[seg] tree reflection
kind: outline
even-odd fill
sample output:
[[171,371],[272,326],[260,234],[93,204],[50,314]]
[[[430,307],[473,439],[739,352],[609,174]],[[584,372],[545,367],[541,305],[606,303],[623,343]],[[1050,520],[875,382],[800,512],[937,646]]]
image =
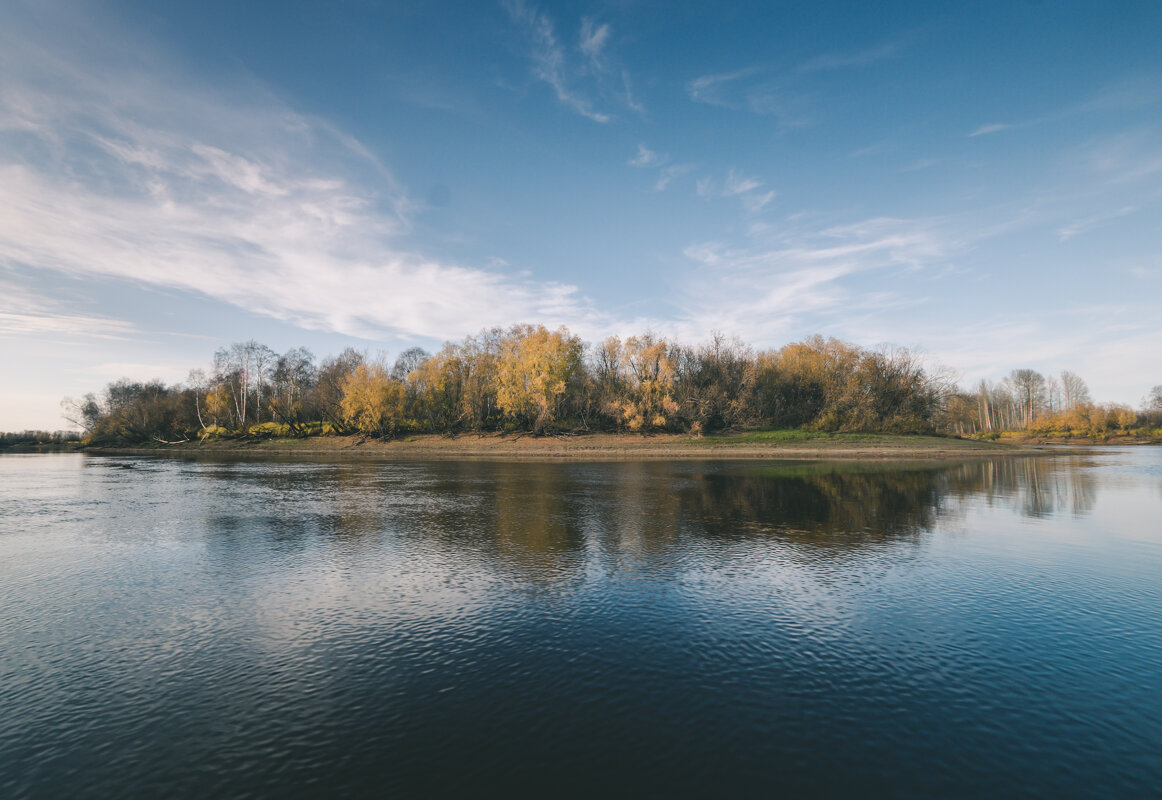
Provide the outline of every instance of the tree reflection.
[[1076,516],[1087,514],[1096,501],[1096,479],[1075,457],[1029,457],[965,462],[952,465],[875,465],[848,463],[814,463],[705,472],[677,495],[684,515],[714,536],[729,536],[760,532],[783,534],[803,545],[849,549],[913,536],[933,528],[941,516],[957,515],[969,503],[983,499],[987,504],[1008,507],[1027,517],[1047,517],[1066,512]]
[[682,553],[687,536],[728,541],[732,538],[777,535],[794,547],[846,551],[916,540],[943,518],[959,516],[972,504],[1006,507],[1028,517],[1087,514],[1096,501],[1097,481],[1084,459],[1073,455],[937,463],[806,462],[760,465],[633,462],[603,464],[459,462],[204,464],[195,473],[212,484],[203,513],[214,529],[234,536],[244,529],[286,545],[320,539],[340,544],[349,558],[396,543],[413,554],[468,568],[483,561],[522,580],[552,584],[577,578],[589,563],[607,567],[663,569]]
[[797,543],[846,549],[915,534],[932,527],[941,505],[940,470],[869,470],[840,465],[802,465],[794,467],[755,468],[703,474],[677,496],[684,516],[711,535],[728,537],[773,532],[789,535]]

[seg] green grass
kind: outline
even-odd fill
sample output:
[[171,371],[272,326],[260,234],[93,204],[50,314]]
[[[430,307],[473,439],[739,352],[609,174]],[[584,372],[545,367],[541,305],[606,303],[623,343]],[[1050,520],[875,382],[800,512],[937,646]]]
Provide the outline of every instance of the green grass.
[[779,429],[728,435],[725,439],[732,443],[792,443],[830,441],[861,443],[878,442],[903,438],[904,436],[864,433],[833,433],[800,429]]

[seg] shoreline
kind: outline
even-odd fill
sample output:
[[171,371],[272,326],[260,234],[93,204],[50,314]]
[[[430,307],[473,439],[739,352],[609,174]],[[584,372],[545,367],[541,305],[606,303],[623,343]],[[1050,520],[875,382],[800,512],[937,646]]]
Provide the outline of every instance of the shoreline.
[[81,452],[97,455],[236,455],[330,457],[391,460],[525,460],[562,461],[661,460],[790,460],[837,459],[868,460],[936,460],[1048,454],[1062,451],[1026,444],[990,442],[932,436],[845,434],[824,435],[757,432],[708,436],[700,438],[679,434],[646,435],[597,433],[561,437],[501,434],[419,434],[386,441],[350,436],[291,438],[227,439],[125,447],[89,446]]

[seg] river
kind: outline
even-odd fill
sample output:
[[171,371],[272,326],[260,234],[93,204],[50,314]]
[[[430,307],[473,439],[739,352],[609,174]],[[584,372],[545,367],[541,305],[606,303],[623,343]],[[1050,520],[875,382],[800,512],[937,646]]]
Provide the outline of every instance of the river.
[[797,463],[414,463],[28,455],[0,455],[0,797],[275,797],[464,794],[671,794],[683,796],[1122,797],[1149,795],[1162,787],[1162,447],[1137,447],[947,464]]

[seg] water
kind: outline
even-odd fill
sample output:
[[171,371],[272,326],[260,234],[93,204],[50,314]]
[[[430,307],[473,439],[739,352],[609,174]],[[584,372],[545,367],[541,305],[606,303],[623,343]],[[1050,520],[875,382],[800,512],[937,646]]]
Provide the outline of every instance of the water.
[[0,456],[0,797],[178,797],[465,794],[505,789],[523,794],[593,794],[1130,797],[1157,793],[1162,785],[1162,449],[1131,448],[951,465],[644,463],[589,464],[395,463],[187,460],[56,455]]

